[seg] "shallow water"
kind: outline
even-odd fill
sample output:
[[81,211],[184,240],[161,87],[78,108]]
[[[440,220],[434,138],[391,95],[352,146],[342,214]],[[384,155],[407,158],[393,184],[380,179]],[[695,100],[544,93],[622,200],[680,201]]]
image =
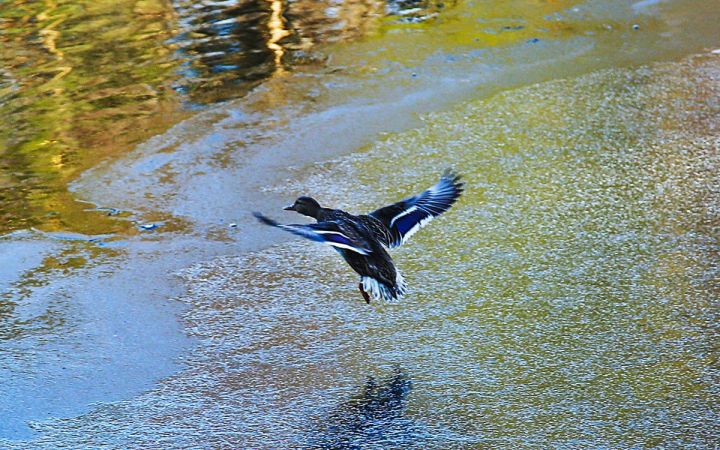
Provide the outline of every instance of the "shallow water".
[[[718,61],[710,55],[647,67],[623,69],[657,60],[675,60],[719,42],[715,7],[684,2],[524,2],[503,5],[488,2],[424,3],[422,9],[350,2],[356,22],[329,8],[320,17],[295,10],[289,37],[267,31],[247,39],[248,28],[226,25],[232,15],[269,26],[275,10],[209,3],[194,13],[188,4],[177,4],[170,14],[141,13],[146,20],[169,20],[171,32],[137,40],[155,59],[148,66],[167,69],[146,85],[163,87],[169,107],[123,122],[101,101],[87,122],[80,115],[47,118],[48,126],[85,124],[70,136],[102,136],[105,144],[50,139],[47,143],[72,142],[60,160],[34,144],[2,153],[18,175],[5,192],[19,197],[3,204],[7,229],[38,227],[6,235],[0,240],[1,288],[0,437],[32,441],[0,441],[14,447],[349,447],[458,448],[495,447],[712,447],[717,444],[716,361]],[[394,254],[413,291],[402,304],[365,306],[356,290],[355,277],[335,255],[255,224],[250,210],[274,211],[296,195],[309,193],[349,210],[369,209],[430,185],[447,165],[464,173],[470,188],[459,205]],[[252,67],[242,49],[212,54],[226,31],[240,42],[257,42],[257,71],[222,70],[226,66]],[[16,135],[42,144],[44,125],[28,128]],[[64,102],[82,109],[93,83]],[[117,63],[137,71],[137,53]],[[147,99],[122,95],[131,110]],[[538,82],[589,73],[583,77],[521,88]],[[32,104],[18,110],[43,118]],[[236,97],[241,99],[207,107],[203,104]]]
[[[412,290],[402,303],[365,306],[355,290],[355,277],[333,253],[302,242],[290,242],[244,256],[218,258],[181,272],[190,290],[180,298],[190,306],[182,321],[200,345],[183,360],[187,367],[137,398],[97,408],[91,414],[34,425],[43,433],[37,442],[70,446],[199,446],[237,448],[376,447],[423,448],[599,448],[712,448],[717,442],[717,316],[718,132],[720,59],[712,55],[632,70],[615,69],[512,91],[424,117],[425,128],[392,136],[360,153],[312,169],[313,175],[276,188],[283,192],[310,191],[329,203],[352,204],[364,210],[430,184],[443,166],[460,167],[468,183],[466,194],[452,211],[427,227],[394,255]],[[403,161],[403,169],[389,175],[379,169],[394,161]]]

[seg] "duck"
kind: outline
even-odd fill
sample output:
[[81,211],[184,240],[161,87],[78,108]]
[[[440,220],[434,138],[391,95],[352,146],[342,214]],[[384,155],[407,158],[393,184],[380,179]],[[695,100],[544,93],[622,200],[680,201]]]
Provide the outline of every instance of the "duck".
[[420,193],[366,214],[354,215],[342,210],[322,207],[317,200],[308,196],[302,196],[296,199],[293,204],[283,209],[316,219],[316,223],[300,224],[281,224],[259,212],[252,213],[263,224],[278,228],[304,238],[333,247],[360,277],[358,288],[366,303],[370,304],[371,298],[376,301],[396,301],[402,299],[407,290],[404,279],[387,250],[398,247],[433,219],[450,209],[464,191],[464,185],[460,176],[448,168],[436,184]]

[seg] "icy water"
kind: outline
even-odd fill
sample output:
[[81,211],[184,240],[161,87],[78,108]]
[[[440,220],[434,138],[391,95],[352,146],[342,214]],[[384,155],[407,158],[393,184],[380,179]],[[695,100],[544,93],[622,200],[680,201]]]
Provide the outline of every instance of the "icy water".
[[[3,212],[7,234],[0,241],[0,380],[0,447],[19,448],[713,448],[719,445],[717,349],[720,57],[707,51],[719,47],[718,8],[686,2],[591,3],[526,1],[498,5],[489,2],[425,3],[350,3],[317,11],[300,2],[275,4],[176,4],[164,13],[140,2],[127,7],[134,16],[170,24],[130,41],[167,60],[167,73],[142,86],[164,86],[167,108],[122,122],[116,103],[84,103],[96,90],[78,78],[75,93],[60,103],[97,114],[50,117],[38,114],[31,85],[13,86],[5,121],[47,117],[46,126],[67,126],[45,142],[45,125],[5,127]],[[334,253],[255,224],[248,212],[259,209],[283,221],[302,220],[278,208],[300,194],[311,194],[331,205],[362,212],[428,187],[449,165],[464,174],[468,189],[458,205],[393,254],[411,289],[403,303],[365,305],[356,289],[356,277]],[[219,41],[243,43],[258,25],[265,44],[215,52]],[[81,63],[55,81],[106,70],[134,83],[104,61],[94,72]],[[99,38],[71,48],[91,60],[107,51]],[[117,12],[76,24],[105,29],[123,16]],[[50,38],[67,21],[50,21],[39,36]],[[129,71],[140,68],[141,51],[125,59]],[[137,106],[149,99],[129,96],[122,105]],[[67,138],[101,136],[107,145]],[[24,31],[38,21],[19,19]],[[27,60],[29,79],[40,80]],[[52,152],[69,141],[73,150]],[[125,29],[106,37],[131,36]]]
[[[243,448],[713,448],[717,443],[717,340],[719,160],[718,145],[720,59],[713,55],[632,70],[607,70],[572,80],[555,81],[468,103],[451,111],[425,116],[423,129],[391,136],[362,153],[309,169],[311,175],[277,189],[290,197],[294,192],[312,192],[329,203],[365,210],[431,184],[441,166],[461,167],[469,189],[455,209],[414,237],[407,247],[394,254],[413,291],[403,303],[365,307],[355,289],[355,277],[333,253],[302,242],[285,243],[246,256],[218,258],[181,272],[190,290],[180,298],[189,305],[182,322],[199,343],[184,359],[185,368],[135,399],[100,407],[80,417],[37,424],[41,443],[94,447],[105,446]],[[402,162],[392,175],[381,168]]]

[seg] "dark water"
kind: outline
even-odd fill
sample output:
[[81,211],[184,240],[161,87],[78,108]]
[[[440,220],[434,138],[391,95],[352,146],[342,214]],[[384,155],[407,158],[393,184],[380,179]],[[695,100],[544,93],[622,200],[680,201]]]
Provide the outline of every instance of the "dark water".
[[0,233],[33,227],[49,231],[70,231],[88,234],[135,232],[131,225],[78,201],[67,190],[67,186],[82,170],[129,151],[136,144],[170,127],[198,108],[221,101],[241,97],[264,80],[294,70],[323,70],[326,57],[315,49],[320,44],[358,38],[376,29],[383,18],[415,17],[418,21],[443,8],[432,2],[345,1],[340,3],[315,1],[236,1],[168,2],[154,0],[139,2],[10,1],[0,4]]

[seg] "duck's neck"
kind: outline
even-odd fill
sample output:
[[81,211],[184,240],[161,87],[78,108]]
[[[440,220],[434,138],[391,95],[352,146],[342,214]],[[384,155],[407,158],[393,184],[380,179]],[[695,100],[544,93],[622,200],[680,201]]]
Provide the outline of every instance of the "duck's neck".
[[321,207],[311,212],[314,214],[308,214],[309,216],[314,218],[319,222],[325,220],[325,216],[327,211],[330,209]]
[[319,222],[321,222],[325,216],[323,209],[326,209],[324,208],[319,208],[311,212],[313,213],[308,215]]

